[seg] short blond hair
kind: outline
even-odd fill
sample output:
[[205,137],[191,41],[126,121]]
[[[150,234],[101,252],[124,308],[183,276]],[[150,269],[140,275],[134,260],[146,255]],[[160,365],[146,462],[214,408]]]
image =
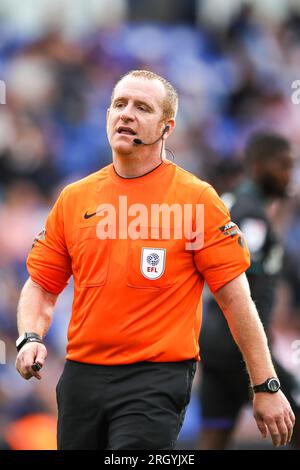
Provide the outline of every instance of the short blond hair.
[[173,86],[165,79],[159,75],[153,72],[146,70],[132,70],[125,74],[119,79],[114,87],[111,98],[112,101],[113,99],[117,85],[125,78],[129,76],[151,80],[156,80],[160,81],[163,85],[166,92],[165,98],[162,104],[163,118],[167,121],[172,118],[176,117],[178,106],[178,96],[177,92]]

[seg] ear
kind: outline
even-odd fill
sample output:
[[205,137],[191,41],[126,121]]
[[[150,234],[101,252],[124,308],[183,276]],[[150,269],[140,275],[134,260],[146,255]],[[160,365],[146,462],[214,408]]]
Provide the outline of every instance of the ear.
[[166,124],[164,132],[163,139],[166,140],[169,135],[173,132],[175,126],[176,120],[175,122],[175,118],[170,118]]
[[110,108],[107,108],[106,119],[108,120],[109,115],[110,111]]

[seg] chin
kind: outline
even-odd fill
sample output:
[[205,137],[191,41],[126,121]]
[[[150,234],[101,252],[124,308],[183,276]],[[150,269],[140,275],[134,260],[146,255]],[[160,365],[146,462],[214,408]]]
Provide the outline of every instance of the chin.
[[114,151],[115,152],[119,154],[128,155],[130,155],[133,151],[133,145],[128,143],[127,144],[121,143],[123,144],[119,144],[112,147]]

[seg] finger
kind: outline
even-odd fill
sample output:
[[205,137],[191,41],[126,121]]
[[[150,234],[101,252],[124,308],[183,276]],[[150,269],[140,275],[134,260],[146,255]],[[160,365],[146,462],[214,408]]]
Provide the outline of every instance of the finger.
[[268,428],[272,441],[274,446],[279,446],[281,441],[281,436],[277,426],[276,420],[275,422],[274,419],[272,419],[265,422]]
[[24,351],[23,361],[28,373],[29,373],[34,377],[40,381],[42,377],[39,371],[43,366],[46,358],[47,356],[47,351],[45,347],[39,347],[36,349],[29,349],[26,351]]
[[35,362],[35,352],[31,350],[27,350],[26,352],[25,350],[21,358],[21,368],[22,376],[27,380],[33,377],[37,378],[38,380],[42,379],[40,375],[36,370],[32,369],[32,366]]
[[25,379],[27,380],[31,378],[33,374],[27,370],[25,369],[20,369],[22,370],[18,370],[19,374]]
[[266,425],[265,424],[262,419],[256,418],[257,426],[259,430],[260,431],[263,438],[266,438],[268,434],[268,430]]
[[22,376],[21,377],[25,379],[25,380],[29,380],[32,376],[32,374],[25,371],[21,369],[19,369],[17,368],[18,373]]
[[25,365],[27,366],[23,369],[23,371],[29,378],[34,377],[39,380],[41,379],[41,375],[40,375],[37,367],[34,367],[33,369],[33,365],[37,363],[35,362],[34,362],[29,365]]
[[286,419],[285,419],[288,430],[288,442],[291,442],[291,440],[293,433],[294,424],[291,418],[290,412]]
[[30,366],[26,366],[23,370],[23,374],[27,377],[24,378],[30,379],[32,377],[37,377],[35,378],[40,379],[37,375],[37,374],[40,375],[37,372],[32,369],[32,365],[28,365]]
[[33,374],[31,373],[27,373],[24,377],[26,380],[30,380],[33,376]]
[[42,378],[40,374],[36,372],[34,372],[33,374],[32,372],[32,377],[34,377],[38,380],[41,380]]
[[38,380],[41,380],[42,377],[40,373],[39,372],[42,368],[44,366],[47,355],[47,351],[45,347],[39,347],[37,353],[35,361],[32,365],[32,369],[34,372],[33,376],[34,375]]
[[37,379],[37,380],[41,380],[42,377],[41,376],[39,373],[33,370],[32,371],[32,366],[31,369],[31,375]]
[[42,365],[38,362],[37,361],[32,364],[31,368],[32,372],[33,370],[32,375],[39,380],[41,380],[42,377],[41,376],[39,372],[39,371],[42,367]]
[[294,427],[296,419],[294,414],[292,410],[289,411],[289,416]]
[[27,380],[32,377],[33,372],[28,365],[26,360],[22,357],[21,356],[17,362],[17,363],[16,367],[18,371],[23,378]]
[[35,351],[32,350],[32,349],[28,349],[24,351],[20,358],[23,368],[24,368],[28,369],[35,361]]
[[36,372],[32,371],[32,370],[30,367],[27,372],[24,372],[20,374],[27,380],[32,379],[30,378],[34,377],[39,380],[41,380],[41,376]]
[[287,425],[286,421],[282,418],[280,418],[276,420],[277,427],[280,435],[280,445],[286,445],[288,441],[288,436],[289,434]]
[[44,366],[47,355],[47,351],[45,347],[39,347],[37,353],[35,360],[35,362],[38,362],[42,368]]

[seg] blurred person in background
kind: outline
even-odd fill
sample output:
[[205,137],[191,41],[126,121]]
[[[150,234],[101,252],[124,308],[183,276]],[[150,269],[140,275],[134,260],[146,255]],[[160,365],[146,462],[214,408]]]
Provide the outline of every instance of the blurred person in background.
[[[41,378],[40,370],[45,363],[47,352],[43,340],[50,326],[57,297],[66,286],[72,273],[74,278],[74,303],[69,329],[66,365],[57,387],[58,415],[58,449],[174,449],[189,400],[196,362],[199,358],[198,336],[201,323],[201,296],[205,279],[221,306],[237,343],[245,358],[253,387],[272,386],[273,394],[256,393],[253,404],[255,420],[263,436],[270,432],[274,445],[284,445],[290,440],[294,423],[294,415],[280,387],[270,356],[265,335],[253,302],[244,272],[249,267],[249,255],[240,230],[230,220],[230,214],[211,186],[165,159],[164,141],[174,128],[178,97],[172,85],[161,77],[148,71],[133,71],[122,77],[113,90],[111,105],[107,112],[107,132],[112,151],[113,163],[64,189],[55,204],[47,220],[46,227],[36,239],[27,261],[29,278],[22,290],[18,308],[17,370],[24,379]],[[204,246],[187,249],[182,238],[150,235],[132,239],[127,232],[113,236],[116,228],[106,214],[108,204],[121,211],[119,196],[126,196],[131,204],[141,203],[148,208],[157,203],[203,205],[206,212],[204,223]],[[103,239],[99,235],[99,222],[113,234]]]
[[[245,235],[251,255],[251,265],[246,274],[250,285],[251,294],[270,342],[272,345],[271,325],[275,294],[281,272],[283,257],[283,249],[273,229],[267,207],[275,200],[286,199],[294,162],[294,157],[289,141],[280,135],[269,132],[260,132],[252,135],[245,148],[245,168],[247,178],[239,184],[233,193],[225,193],[223,198],[229,207],[233,219],[239,226]],[[200,449],[225,449],[229,444],[242,407],[249,402],[251,395],[249,380],[243,358],[230,333],[225,319],[215,300],[211,298],[207,306],[207,313],[200,338],[202,369],[200,388],[200,399],[203,419],[200,445]],[[293,376],[282,367],[277,361],[273,360],[282,388],[296,414],[296,425],[293,440],[293,446],[300,447],[299,421],[300,417],[300,409],[295,400],[297,392],[297,384]]]

